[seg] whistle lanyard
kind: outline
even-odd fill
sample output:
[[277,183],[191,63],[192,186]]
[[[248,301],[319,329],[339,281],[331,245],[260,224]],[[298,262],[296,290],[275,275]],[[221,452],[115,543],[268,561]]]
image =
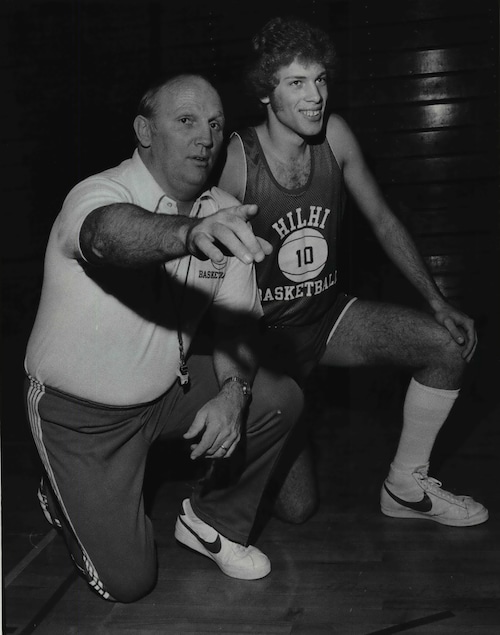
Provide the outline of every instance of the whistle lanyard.
[[[171,297],[173,310],[175,314],[179,354],[179,364],[177,374],[181,386],[187,388],[190,380],[188,367],[186,361],[184,348],[183,335],[181,326],[182,322],[182,311],[184,302],[184,298],[188,280],[189,273],[193,256],[189,256],[189,260],[181,293],[179,305],[177,308],[174,289],[165,267],[163,267],[167,280],[167,284]],[[176,276],[182,262],[181,258],[174,275]]]
[[[190,380],[189,372],[186,360],[186,356],[184,348],[183,335],[181,326],[182,322],[182,314],[184,302],[192,260],[195,256],[189,255],[189,259],[186,270],[184,281],[182,287],[178,307],[176,303],[175,283],[171,278],[173,274],[174,280],[177,276],[185,257],[179,258],[175,272],[171,275],[164,264],[161,265],[166,280],[166,284],[169,291],[172,307],[175,315],[179,355],[179,363],[177,372],[177,376],[180,384],[184,389],[188,388]],[[193,207],[196,207],[194,214],[189,215],[190,218],[197,218],[201,208],[202,196],[194,203]],[[165,195],[160,198],[153,213],[159,213],[160,204],[163,199],[168,197]]]
[[[193,256],[189,254],[189,258],[178,304],[176,303],[175,282],[172,281],[171,276],[176,279],[185,257],[179,258],[174,274],[170,274],[165,264],[161,265],[165,278],[171,301],[172,309],[175,315],[179,355],[179,363],[177,373],[180,385],[185,389],[189,386],[190,379],[184,347],[182,328],[182,314],[186,289]],[[192,217],[197,217],[201,207],[201,201],[199,200],[193,204],[198,206]],[[160,199],[155,209],[154,213],[158,213],[161,201],[167,196],[163,195]]]

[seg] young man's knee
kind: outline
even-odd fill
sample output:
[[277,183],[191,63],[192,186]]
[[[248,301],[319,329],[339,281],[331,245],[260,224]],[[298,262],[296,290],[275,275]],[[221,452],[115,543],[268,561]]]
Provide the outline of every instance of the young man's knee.
[[309,497],[305,499],[298,496],[295,498],[288,493],[288,497],[280,496],[279,495],[274,505],[273,512],[275,516],[284,522],[292,524],[303,524],[313,516],[319,505],[319,500],[316,490]]
[[454,340],[450,333],[446,330],[444,333],[442,332],[436,343],[435,350],[435,357],[439,364],[454,372],[462,373],[466,366],[466,362],[462,357],[463,347]]

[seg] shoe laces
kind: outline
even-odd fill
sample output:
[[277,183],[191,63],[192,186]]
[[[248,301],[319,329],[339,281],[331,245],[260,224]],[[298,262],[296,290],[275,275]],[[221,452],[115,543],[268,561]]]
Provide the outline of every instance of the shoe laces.
[[424,490],[429,491],[436,494],[452,503],[457,503],[458,501],[462,502],[462,497],[456,496],[446,490],[442,489],[442,482],[435,478],[428,476],[428,475],[425,469],[419,469],[414,474],[417,480]]

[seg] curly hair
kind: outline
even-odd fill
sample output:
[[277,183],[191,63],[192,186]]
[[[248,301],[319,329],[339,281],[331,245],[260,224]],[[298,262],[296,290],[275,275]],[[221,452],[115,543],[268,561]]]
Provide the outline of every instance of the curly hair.
[[247,68],[246,78],[247,88],[259,99],[269,96],[278,83],[276,75],[279,69],[290,64],[296,59],[304,63],[319,63],[324,65],[329,79],[333,77],[336,67],[337,57],[332,41],[326,32],[300,19],[276,17],[265,24],[252,40],[253,53],[250,58]]

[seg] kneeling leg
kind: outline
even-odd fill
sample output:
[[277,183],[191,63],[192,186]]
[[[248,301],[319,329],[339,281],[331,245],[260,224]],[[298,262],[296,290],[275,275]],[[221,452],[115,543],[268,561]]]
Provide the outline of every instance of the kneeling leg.
[[140,429],[142,424],[132,418],[130,410],[113,412],[114,421],[96,421],[96,408],[79,404],[75,409],[75,401],[48,392],[33,380],[27,389],[28,413],[33,434],[46,474],[39,496],[54,524],[61,529],[73,560],[94,591],[105,599],[123,602],[132,602],[147,594],[155,584],[157,567],[156,554],[151,523],[145,514],[142,492],[144,470],[148,447]]

